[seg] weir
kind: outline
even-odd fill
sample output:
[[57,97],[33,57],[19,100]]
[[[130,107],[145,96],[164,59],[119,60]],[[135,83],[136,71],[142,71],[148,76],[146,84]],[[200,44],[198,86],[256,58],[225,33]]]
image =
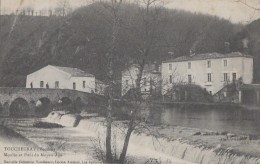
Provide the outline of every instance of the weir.
[[[142,133],[141,134],[133,133],[130,139],[129,149],[130,151],[132,146],[137,145],[142,149],[137,151],[143,151],[142,148],[152,150],[170,156],[196,163],[205,164],[213,163],[224,164],[228,164],[232,163],[241,164],[247,163],[248,164],[253,164],[260,163],[260,159],[256,157],[249,156],[236,153],[231,150],[218,147],[207,147],[201,144],[190,144],[188,141],[180,139],[175,139],[169,140],[165,138],[161,137],[157,137],[149,135]],[[105,125],[101,121],[86,120],[82,120],[79,124],[77,128],[87,130],[93,132],[98,135],[98,137],[101,141],[105,141],[105,137],[106,129]],[[117,148],[119,153],[121,148],[122,148],[124,136],[126,129],[118,126],[113,126],[113,131],[112,138],[114,139],[112,143],[116,142]]]

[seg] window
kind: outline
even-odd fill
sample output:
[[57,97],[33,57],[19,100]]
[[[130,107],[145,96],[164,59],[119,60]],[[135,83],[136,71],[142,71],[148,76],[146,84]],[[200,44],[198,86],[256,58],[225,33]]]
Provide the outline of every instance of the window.
[[236,80],[236,73],[232,73],[232,81],[235,82]]
[[128,80],[125,81],[126,83],[127,86],[129,81]]
[[188,62],[188,69],[191,69],[191,62]]
[[73,89],[76,90],[76,84],[77,83],[73,82]]
[[44,86],[44,81],[40,81],[40,88],[43,88]]
[[172,75],[170,75],[169,78],[169,83],[172,83]]
[[211,73],[208,73],[208,82],[211,82],[212,80],[212,78]]
[[86,81],[83,81],[83,88],[86,88]]
[[227,67],[227,60],[224,60],[224,67]]
[[228,73],[224,73],[224,81],[227,82],[228,80]]
[[210,68],[211,68],[211,61],[207,61],[207,67]]
[[59,81],[56,81],[55,84],[55,88],[59,88]]
[[191,75],[188,75],[188,83],[192,83],[192,79]]
[[169,70],[172,70],[172,64],[169,64]]

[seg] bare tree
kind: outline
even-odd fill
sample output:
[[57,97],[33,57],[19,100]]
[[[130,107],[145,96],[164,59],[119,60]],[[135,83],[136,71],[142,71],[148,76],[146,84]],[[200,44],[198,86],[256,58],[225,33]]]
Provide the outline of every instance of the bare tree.
[[[140,125],[143,120],[142,115],[140,118],[139,111],[139,105],[141,98],[142,100],[141,89],[142,83],[147,83],[143,78],[145,65],[147,64],[148,59],[151,55],[152,49],[156,47],[160,41],[163,33],[162,30],[163,19],[161,13],[161,9],[160,4],[163,2],[160,0],[142,0],[140,6],[139,13],[142,17],[139,28],[138,35],[142,37],[142,42],[139,46],[136,52],[137,58],[136,62],[138,66],[137,78],[133,80],[135,80],[133,100],[133,105],[134,107],[131,112],[127,130],[122,151],[120,155],[119,162],[125,162],[128,146],[132,132]],[[135,30],[138,28],[134,28]]]
[[69,1],[67,0],[59,0],[57,3],[57,8],[55,10],[56,15],[60,16],[64,16],[63,17],[67,15],[71,10],[71,6]]
[[[108,103],[106,121],[106,162],[110,163],[117,162],[124,163],[126,159],[127,151],[131,135],[134,130],[140,126],[144,119],[139,113],[140,109],[141,88],[143,76],[144,68],[152,51],[157,45],[159,41],[162,36],[162,28],[161,28],[163,20],[161,12],[162,13],[160,5],[161,0],[143,0],[142,4],[138,4],[138,9],[136,15],[138,21],[136,22],[121,19],[122,14],[121,9],[123,3],[122,0],[112,0],[109,2],[104,2],[102,3],[108,14],[109,15],[104,15],[104,19],[111,25],[111,42],[109,43],[108,50],[106,54],[106,57],[108,61],[108,79],[109,83],[108,90]],[[133,93],[132,105],[133,107],[129,117],[126,133],[124,137],[124,142],[122,150],[120,154],[119,158],[114,156],[112,150],[112,124],[113,120],[112,116],[113,106],[115,85],[117,82],[115,78],[115,69],[117,69],[116,63],[119,59],[118,50],[119,39],[119,35],[122,29],[124,31],[123,35],[130,35],[134,33],[133,37],[137,37],[128,43],[136,45],[135,52],[136,62],[138,66],[138,74],[136,79],[134,79],[136,84],[134,89],[137,91]],[[99,13],[104,14],[100,11],[96,11]],[[136,40],[140,40],[139,41],[135,43]]]
[[260,14],[259,13],[260,9],[260,5],[259,7],[260,2],[259,1],[257,5],[256,2],[254,5],[251,1],[251,3],[246,0],[235,0],[235,2],[240,3],[253,10],[254,11],[249,20],[250,21],[254,18],[256,13]]
[[246,0],[236,0],[234,1],[242,4],[243,4],[248,7],[254,10],[260,11],[260,8],[257,7],[253,4],[248,3]]

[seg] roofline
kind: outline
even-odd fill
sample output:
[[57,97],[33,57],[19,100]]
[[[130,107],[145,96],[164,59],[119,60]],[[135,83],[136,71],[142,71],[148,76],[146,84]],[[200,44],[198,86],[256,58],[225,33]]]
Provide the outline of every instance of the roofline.
[[27,75],[27,77],[35,73],[36,72],[37,72],[49,66],[52,68],[53,68],[58,71],[63,73],[69,75],[70,78],[71,76],[72,75],[68,73],[59,69],[53,65],[47,65],[43,67]]
[[[63,66],[61,66],[47,65],[50,66],[51,66],[58,70],[63,72],[67,74],[71,77],[96,77],[92,74],[88,73],[89,74],[92,76],[76,76],[69,73],[63,70],[58,68],[58,67],[62,67]],[[80,70],[86,73],[86,72],[78,68],[74,68]],[[63,67],[65,68],[73,68],[71,67]]]
[[168,63],[179,62],[192,61],[205,60],[216,59],[220,59],[233,58],[237,58],[241,57],[248,58],[253,58],[253,56],[249,55],[245,55],[241,56],[237,56],[223,57],[208,58],[206,59],[190,59],[178,61],[173,61],[177,58],[173,59],[172,60],[172,61],[167,60],[169,61],[162,61],[162,63]]
[[69,75],[70,78],[73,76],[70,74],[69,73],[57,68],[58,67],[60,66],[48,65],[45,67],[50,66],[61,72],[65,73],[65,74]]

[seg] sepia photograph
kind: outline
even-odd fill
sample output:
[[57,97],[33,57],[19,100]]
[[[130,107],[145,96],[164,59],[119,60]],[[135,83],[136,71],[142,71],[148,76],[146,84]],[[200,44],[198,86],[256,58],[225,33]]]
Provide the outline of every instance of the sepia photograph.
[[0,164],[260,164],[260,0],[0,0]]

